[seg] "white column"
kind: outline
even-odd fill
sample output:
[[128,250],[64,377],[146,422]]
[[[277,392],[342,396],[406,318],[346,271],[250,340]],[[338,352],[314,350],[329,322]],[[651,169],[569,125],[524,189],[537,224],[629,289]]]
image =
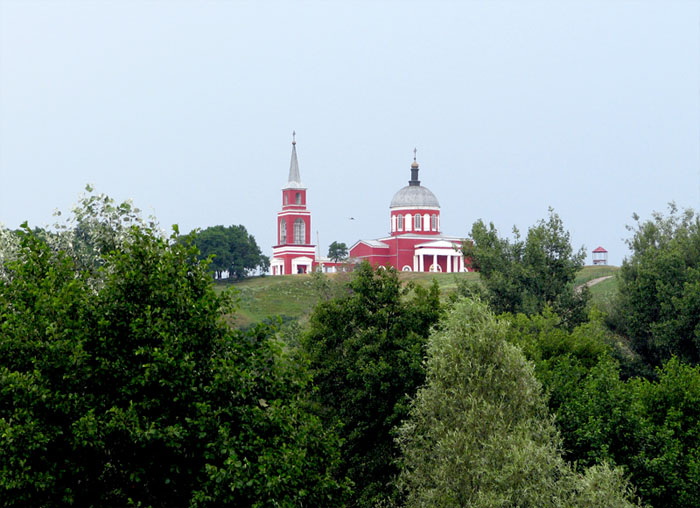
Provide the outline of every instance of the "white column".
[[459,258],[459,270],[461,273],[464,269],[464,256],[460,255]]
[[418,271],[418,256],[414,254],[413,259],[413,269],[414,271]]
[[423,254],[420,254],[418,255],[419,259],[419,272],[423,272],[424,270],[424,258]]
[[435,272],[437,272],[438,271],[437,266],[437,256],[435,253],[433,256],[433,264]]
[[453,256],[449,255],[447,255],[446,258],[446,271],[447,273],[451,273],[452,271],[452,262]]

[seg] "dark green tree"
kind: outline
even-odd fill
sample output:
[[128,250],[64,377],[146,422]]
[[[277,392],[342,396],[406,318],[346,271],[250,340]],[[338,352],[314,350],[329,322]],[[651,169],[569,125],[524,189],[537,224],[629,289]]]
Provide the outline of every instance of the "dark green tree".
[[650,365],[658,366],[675,355],[684,361],[696,364],[700,361],[700,218],[690,209],[681,212],[671,203],[667,217],[659,213],[654,213],[652,219],[642,222],[635,214],[636,226],[628,228],[635,234],[627,243],[633,254],[624,261],[619,274],[619,294],[617,302],[617,311],[613,321],[618,324],[621,332],[629,336],[635,349]]
[[328,258],[335,262],[347,259],[348,255],[348,246],[344,243],[339,243],[335,241],[330,244],[328,252]]
[[597,318],[572,330],[563,329],[556,315],[546,313],[527,317],[521,314],[513,318],[507,332],[508,339],[521,347],[529,359],[535,363],[535,374],[549,396],[549,405],[562,436],[566,459],[576,463],[579,469],[609,462],[624,467],[643,501],[657,507],[700,506],[697,486],[700,481],[700,474],[697,467],[700,444],[700,367],[692,367],[674,358],[656,373],[657,380],[631,379],[622,381],[613,346],[616,340]]
[[194,247],[158,237],[151,232],[137,227],[125,231],[127,238],[108,254],[101,252],[101,284],[93,284],[91,272],[80,269],[72,255],[53,248],[27,228],[14,260],[6,261],[0,288],[0,500],[7,506],[54,506],[74,504],[81,506],[182,506],[217,505],[240,506],[319,506],[344,504],[347,486],[332,476],[339,459],[339,443],[334,430],[309,411],[306,401],[311,381],[304,367],[286,354],[271,327],[259,326],[247,332],[233,330],[224,323],[221,313],[231,310],[231,297],[214,293],[206,266],[199,261]]
[[217,225],[194,233],[193,241],[200,251],[200,259],[212,258],[210,268],[218,279],[222,277],[222,272],[227,271],[230,277],[241,279],[256,271],[265,272],[269,269],[269,259],[263,255],[253,236],[248,233],[245,227],[241,225],[224,227],[223,225]]
[[550,208],[549,219],[540,221],[529,229],[525,241],[521,240],[519,233],[514,227],[515,240],[500,237],[492,222],[488,227],[480,220],[474,223],[470,235],[470,239],[463,244],[463,252],[467,261],[479,273],[486,290],[489,303],[497,313],[503,312],[533,314],[541,312],[546,306],[551,306],[570,327],[584,321],[586,316],[585,309],[589,295],[586,289],[577,290],[574,286],[575,276],[582,266],[585,255],[583,247],[576,253],[572,250],[569,233],[564,230],[560,217]]
[[316,399],[324,410],[328,423],[340,422],[342,426],[341,436],[344,440],[340,476],[347,475],[355,484],[355,496],[351,503],[356,506],[373,506],[380,500],[391,498],[395,492],[391,482],[398,471],[395,461],[398,456],[398,447],[394,441],[392,431],[406,415],[410,398],[424,378],[422,362],[425,342],[431,327],[437,323],[441,310],[438,287],[435,283],[428,289],[410,286],[403,288],[394,269],[375,270],[366,262],[358,267],[349,283],[349,293],[319,304],[311,315],[309,331],[303,339],[317,387]]

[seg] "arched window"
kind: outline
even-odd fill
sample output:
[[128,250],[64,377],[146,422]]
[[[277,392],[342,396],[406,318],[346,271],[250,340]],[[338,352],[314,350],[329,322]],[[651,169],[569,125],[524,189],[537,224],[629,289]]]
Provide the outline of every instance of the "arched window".
[[286,222],[283,218],[280,221],[280,244],[285,244],[287,240]]
[[397,227],[398,231],[403,231],[404,227],[404,218],[402,214],[400,214],[396,217],[398,217],[398,225]]
[[301,194],[302,193],[298,192],[296,194],[296,204],[299,205],[301,204]]
[[431,219],[431,229],[434,231],[438,231],[437,222],[437,216],[436,214],[432,214]]
[[299,218],[294,221],[294,244],[305,244],[305,223],[303,219]]
[[420,214],[415,214],[414,219],[414,230],[419,231],[420,231],[421,227],[421,218],[422,218]]
[[430,218],[429,214],[425,213],[423,217],[423,230],[426,231],[430,231]]
[[284,205],[288,205],[288,194],[285,194],[284,197]]
[[412,222],[412,218],[411,214],[406,214],[405,217],[405,231],[411,231]]

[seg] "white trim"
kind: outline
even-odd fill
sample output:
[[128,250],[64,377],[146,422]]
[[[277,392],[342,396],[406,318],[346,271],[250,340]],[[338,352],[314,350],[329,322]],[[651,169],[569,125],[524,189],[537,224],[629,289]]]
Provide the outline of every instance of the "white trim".
[[410,272],[413,271],[410,265],[404,265],[404,268],[403,266],[402,271],[406,272]]
[[315,246],[301,246],[287,245],[289,246],[273,247],[273,257],[279,257],[278,254],[282,255],[291,254],[310,254],[315,255]]
[[311,216],[311,212],[308,210],[301,210],[297,211],[284,211],[278,212],[278,217],[286,216],[291,215],[296,215]]
[[404,206],[400,207],[390,207],[391,212],[392,211],[411,210],[431,210],[440,211],[440,207],[424,206]]

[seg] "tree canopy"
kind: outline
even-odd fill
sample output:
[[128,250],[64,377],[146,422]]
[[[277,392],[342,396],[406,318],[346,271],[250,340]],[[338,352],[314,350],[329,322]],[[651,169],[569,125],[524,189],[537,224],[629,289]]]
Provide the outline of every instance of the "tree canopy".
[[0,497],[6,505],[156,506],[211,505],[252,506],[343,505],[349,488],[344,479],[333,476],[339,457],[339,442],[333,427],[323,423],[306,404],[311,382],[304,365],[292,359],[277,340],[275,328],[260,325],[244,333],[230,328],[222,319],[222,311],[231,310],[230,295],[214,293],[205,263],[199,262],[195,248],[132,226],[110,253],[100,252],[100,283],[96,285],[91,272],[80,266],[69,252],[52,247],[43,236],[26,228],[13,258],[5,262],[0,287]]
[[564,228],[560,217],[550,208],[548,219],[540,221],[529,229],[525,241],[521,240],[518,230],[514,228],[514,241],[499,237],[498,232],[492,222],[487,227],[481,219],[474,223],[470,235],[470,240],[463,243],[463,252],[468,263],[480,273],[480,278],[485,287],[489,303],[496,312],[535,314],[550,306],[568,323],[575,325],[585,320],[585,307],[589,295],[585,289],[576,291],[574,287],[575,276],[582,266],[586,255],[583,247],[575,253],[570,243],[570,235]]
[[650,365],[659,366],[674,355],[695,365],[700,362],[700,219],[691,208],[681,212],[671,203],[668,215],[654,213],[651,220],[643,221],[636,215],[636,226],[628,228],[634,233],[628,242],[632,255],[624,261],[619,274],[619,292],[616,322],[620,325],[621,331],[631,338],[634,347]]
[[335,241],[330,244],[328,252],[328,258],[335,262],[347,259],[348,255],[348,246],[344,243],[339,243]]
[[255,271],[266,272],[269,268],[269,259],[263,255],[253,236],[249,234],[243,225],[233,225],[226,227],[222,225],[217,225],[192,233],[192,241],[200,251],[200,259],[206,259],[211,257],[210,269],[214,272],[217,278],[221,278],[223,272],[228,272],[229,276],[238,279],[242,279]]
[[399,482],[407,497],[406,507],[456,506],[491,507],[509,506],[540,507],[578,506],[583,507],[633,506],[631,489],[621,473],[604,464],[587,470],[583,475],[574,472],[563,459],[558,432],[549,416],[539,382],[535,379],[532,368],[519,349],[506,341],[507,322],[498,321],[483,303],[465,298],[457,303],[439,328],[432,333],[428,345],[425,385],[419,389],[412,403],[409,416],[399,430],[403,466]]
[[395,463],[399,451],[391,433],[406,415],[409,398],[423,381],[423,348],[430,329],[438,320],[441,310],[437,284],[426,289],[416,286],[402,287],[396,271],[392,269],[374,271],[366,261],[358,267],[348,285],[349,293],[319,304],[311,315],[309,330],[303,341],[318,390],[314,396],[324,410],[328,423],[340,422],[343,442],[340,476],[347,474],[356,487],[352,503],[357,506],[373,506],[379,501],[391,498],[394,492],[392,481],[398,470]]

